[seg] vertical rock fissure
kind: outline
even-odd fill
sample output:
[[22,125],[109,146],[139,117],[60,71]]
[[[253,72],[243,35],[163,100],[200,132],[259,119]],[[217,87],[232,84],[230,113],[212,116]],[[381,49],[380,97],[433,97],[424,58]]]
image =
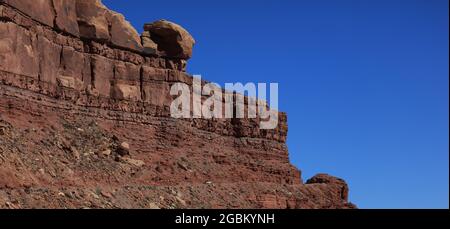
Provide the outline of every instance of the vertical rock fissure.
[[54,16],[53,20],[53,24],[56,29],[61,29],[59,28],[58,27],[57,22],[58,14],[55,7],[54,0],[51,0],[50,2],[51,6],[51,10],[53,11]]
[[64,63],[65,63],[64,56],[64,47],[65,46],[61,45],[61,49],[59,58],[60,60],[60,62],[59,69],[63,70],[63,73],[66,69],[66,67]]
[[140,76],[138,77],[140,77],[139,82],[140,80],[139,88],[140,86],[140,91],[141,101],[145,101],[144,98],[145,100],[144,93],[144,68],[143,70],[144,66],[142,64],[140,67],[140,73],[139,71]]
[[[42,59],[38,56],[38,82],[41,82],[42,80],[42,70],[41,63]],[[40,39],[38,35],[36,34],[35,33],[35,38],[38,44],[39,44],[39,39]]]
[[91,78],[90,85],[92,89],[95,89],[95,82],[96,78],[95,69],[94,63],[92,55],[89,55],[90,67]]

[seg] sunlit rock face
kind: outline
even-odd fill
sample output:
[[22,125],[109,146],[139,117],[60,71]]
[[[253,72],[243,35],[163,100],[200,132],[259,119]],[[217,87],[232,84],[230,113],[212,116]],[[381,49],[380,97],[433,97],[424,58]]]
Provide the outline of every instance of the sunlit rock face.
[[123,16],[108,9],[100,1],[76,0],[0,0],[0,208],[355,208],[348,201],[348,186],[343,180],[327,175],[317,175],[303,184],[299,170],[290,163],[286,144],[287,134],[287,115],[280,111],[277,129],[262,130],[255,119],[175,119],[170,116],[170,106],[174,98],[170,93],[171,85],[182,82],[192,89],[193,77],[186,72],[186,64],[192,53],[195,42],[186,30],[174,23],[162,20],[147,25],[141,37]]

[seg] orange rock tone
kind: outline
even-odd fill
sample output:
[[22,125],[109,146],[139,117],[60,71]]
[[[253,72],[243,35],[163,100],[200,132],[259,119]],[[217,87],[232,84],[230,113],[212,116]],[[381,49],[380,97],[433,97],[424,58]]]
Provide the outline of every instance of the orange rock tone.
[[171,85],[180,81],[192,86],[192,77],[186,71],[187,60],[192,57],[192,49],[196,41],[181,26],[163,20],[145,25],[145,32],[141,35],[119,14],[108,9],[98,0],[0,0],[0,208],[355,208],[348,200],[348,186],[343,180],[327,175],[317,175],[303,184],[300,171],[290,164],[286,145],[287,129],[287,117],[284,112],[279,114],[279,126],[273,130],[260,130],[258,120],[246,119],[217,119],[213,120],[193,119],[174,119],[170,117],[170,104],[174,98],[169,94]]

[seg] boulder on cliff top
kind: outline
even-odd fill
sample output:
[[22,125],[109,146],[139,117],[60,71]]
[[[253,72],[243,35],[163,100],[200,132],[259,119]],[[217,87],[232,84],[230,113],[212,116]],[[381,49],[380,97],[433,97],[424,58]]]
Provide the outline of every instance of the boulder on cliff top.
[[342,179],[326,174],[318,174],[308,180],[307,181],[306,183],[309,184],[327,184],[332,183],[341,184],[345,184],[345,181]]
[[339,189],[340,194],[342,199],[346,201],[348,200],[348,195],[349,191],[347,183],[343,180],[343,179],[328,175],[329,174],[318,174],[313,177],[308,180],[307,180],[306,184],[326,184],[334,186]]
[[[153,42],[157,44],[160,54],[169,58],[188,59],[192,57],[193,46],[195,45],[195,41],[189,32],[179,25],[169,21],[165,20],[161,20],[151,23],[145,24],[144,30],[150,33],[144,33],[143,37],[147,38],[149,37]],[[146,46],[144,43],[144,48]]]

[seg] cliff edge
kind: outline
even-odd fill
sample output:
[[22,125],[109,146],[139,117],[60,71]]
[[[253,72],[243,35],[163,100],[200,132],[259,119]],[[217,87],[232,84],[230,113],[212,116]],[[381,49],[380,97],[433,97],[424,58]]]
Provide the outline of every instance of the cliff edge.
[[170,105],[173,99],[170,93],[170,86],[180,81],[192,87],[193,79],[186,71],[186,65],[191,56],[195,41],[189,33],[177,24],[163,20],[144,25],[144,34],[139,34],[121,14],[109,10],[98,0],[0,0],[0,208],[355,208],[348,200],[348,187],[344,180],[320,173],[303,184],[299,170],[290,164],[286,145],[287,129],[287,115],[280,112],[278,128],[271,130],[260,129],[257,121],[250,119],[175,119],[170,117]]

